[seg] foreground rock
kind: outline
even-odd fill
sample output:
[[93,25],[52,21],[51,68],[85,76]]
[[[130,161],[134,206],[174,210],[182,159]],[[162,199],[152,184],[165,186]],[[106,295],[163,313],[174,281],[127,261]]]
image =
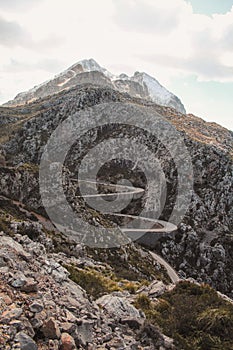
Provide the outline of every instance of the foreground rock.
[[[133,306],[129,292],[108,294],[100,298],[95,302],[90,299],[84,290],[68,278],[69,273],[61,264],[62,260],[68,262],[69,258],[64,259],[64,254],[55,254],[47,253],[45,247],[40,243],[32,241],[29,237],[17,234],[13,237],[9,237],[2,232],[0,236],[0,255],[4,262],[0,270],[0,348],[6,350],[14,349],[23,350],[48,350],[57,349],[61,350],[90,349],[158,349],[153,345],[152,334],[147,336],[147,345],[143,345],[143,334],[147,332],[144,325],[145,321],[145,316]],[[163,335],[158,330],[156,336],[161,344],[165,344]],[[75,265],[77,259],[73,257],[71,262]],[[171,350],[171,344],[163,348]],[[42,255],[38,256],[38,250],[43,251]]]
[[139,318],[139,319],[143,317],[137,309],[127,301],[127,298],[125,297],[114,295],[106,295],[96,300],[97,304],[102,306],[109,316],[118,319],[126,317]]

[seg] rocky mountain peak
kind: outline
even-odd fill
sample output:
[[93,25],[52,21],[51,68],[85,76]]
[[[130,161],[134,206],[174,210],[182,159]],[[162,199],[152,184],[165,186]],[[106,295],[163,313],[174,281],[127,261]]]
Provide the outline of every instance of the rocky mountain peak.
[[78,62],[78,64],[82,65],[86,70],[93,70],[97,69],[95,70],[101,69],[101,66],[92,58],[88,59],[84,59]]
[[129,79],[128,75],[124,73],[121,73],[119,76],[120,79]]
[[67,71],[74,71],[77,73],[87,72],[94,71],[102,71],[103,69],[94,59],[90,58],[91,59],[84,59],[74,64],[70,67],[69,67]]
[[18,94],[15,99],[4,104],[5,107],[21,105],[43,98],[55,94],[61,91],[69,89],[84,83],[111,87],[112,89],[127,93],[131,96],[154,102],[159,105],[171,107],[184,114],[186,113],[184,106],[179,98],[162,86],[157,80],[146,73],[136,71],[132,77],[130,77],[125,74],[115,75],[100,65],[92,58],[79,61],[61,73],[57,75],[52,79],[35,87],[28,91]]

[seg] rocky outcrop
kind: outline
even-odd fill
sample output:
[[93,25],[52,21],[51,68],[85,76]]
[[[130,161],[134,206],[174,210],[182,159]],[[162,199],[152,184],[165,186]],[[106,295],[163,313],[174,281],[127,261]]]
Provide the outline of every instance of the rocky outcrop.
[[8,168],[1,166],[0,169],[0,194],[7,197],[27,204],[27,206],[33,209],[40,211],[40,207],[42,210],[42,205],[40,199],[39,187],[38,180],[38,168],[34,167],[30,167],[25,166],[17,169]]
[[118,296],[116,292],[115,295],[105,295],[102,297],[96,300],[97,304],[102,306],[102,308],[106,311],[110,318],[111,317],[112,317],[116,319],[120,319],[126,317],[134,318],[138,319],[143,318],[143,315],[133,306],[128,302],[126,297],[122,296],[120,292]]

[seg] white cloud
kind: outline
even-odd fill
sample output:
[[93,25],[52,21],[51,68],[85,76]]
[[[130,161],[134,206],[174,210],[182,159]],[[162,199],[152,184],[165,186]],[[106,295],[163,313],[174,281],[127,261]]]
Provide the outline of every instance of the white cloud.
[[[141,58],[142,61],[162,67],[171,68],[179,74],[181,71],[197,75],[200,80],[233,81],[233,63],[232,59],[233,51],[233,9],[224,15],[220,15],[216,14],[211,17],[204,15],[199,15],[192,12],[191,6],[184,1],[178,0],[145,1],[141,0],[133,0],[127,2],[128,6],[124,6],[125,2],[121,0],[114,0],[116,8],[115,18],[116,24],[126,31],[130,37],[132,32],[143,32],[142,27],[150,32],[150,45],[146,39],[144,43],[145,49],[143,50],[140,45],[135,51],[136,55]],[[174,21],[168,21],[170,17]],[[163,28],[167,25],[167,31]]]
[[[45,0],[41,2],[33,1],[36,7],[32,6],[27,12],[11,13],[8,17],[9,36],[2,34],[5,45],[20,45],[32,51],[37,51],[37,60],[49,58],[63,60],[68,65],[82,58],[92,56],[108,67],[121,64],[131,67],[132,70],[139,69],[147,70],[152,74],[156,67],[159,67],[160,78],[164,76],[164,82],[169,79],[170,74],[191,73],[197,75],[199,79],[226,81],[233,80],[231,73],[233,49],[233,10],[224,15],[210,16],[193,14],[191,5],[184,0],[101,0],[97,2],[76,0],[69,0],[65,3],[54,0]],[[18,53],[16,49],[9,59],[17,59]],[[27,0],[21,0],[21,3],[27,4]],[[11,5],[17,0],[11,0]]]
[[[169,33],[176,27],[179,21],[180,13],[175,11],[173,7],[166,8],[166,12],[162,6],[161,8],[162,2],[153,2],[149,1],[145,5],[145,1],[137,0],[123,1],[125,0],[115,0],[114,2],[116,11],[115,12],[114,18],[117,24],[123,28],[129,31],[143,33],[148,33],[155,32],[161,35]],[[163,16],[161,16],[161,11],[163,12]]]

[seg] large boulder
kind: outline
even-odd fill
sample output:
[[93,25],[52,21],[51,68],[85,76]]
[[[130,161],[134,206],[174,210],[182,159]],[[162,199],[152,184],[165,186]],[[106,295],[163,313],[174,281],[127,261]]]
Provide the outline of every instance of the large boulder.
[[116,318],[123,318],[127,317],[136,318],[142,318],[143,316],[140,312],[140,311],[135,308],[127,299],[126,297],[120,297],[115,295],[109,294],[110,295],[105,295],[100,298],[95,302],[102,307],[111,317]]

